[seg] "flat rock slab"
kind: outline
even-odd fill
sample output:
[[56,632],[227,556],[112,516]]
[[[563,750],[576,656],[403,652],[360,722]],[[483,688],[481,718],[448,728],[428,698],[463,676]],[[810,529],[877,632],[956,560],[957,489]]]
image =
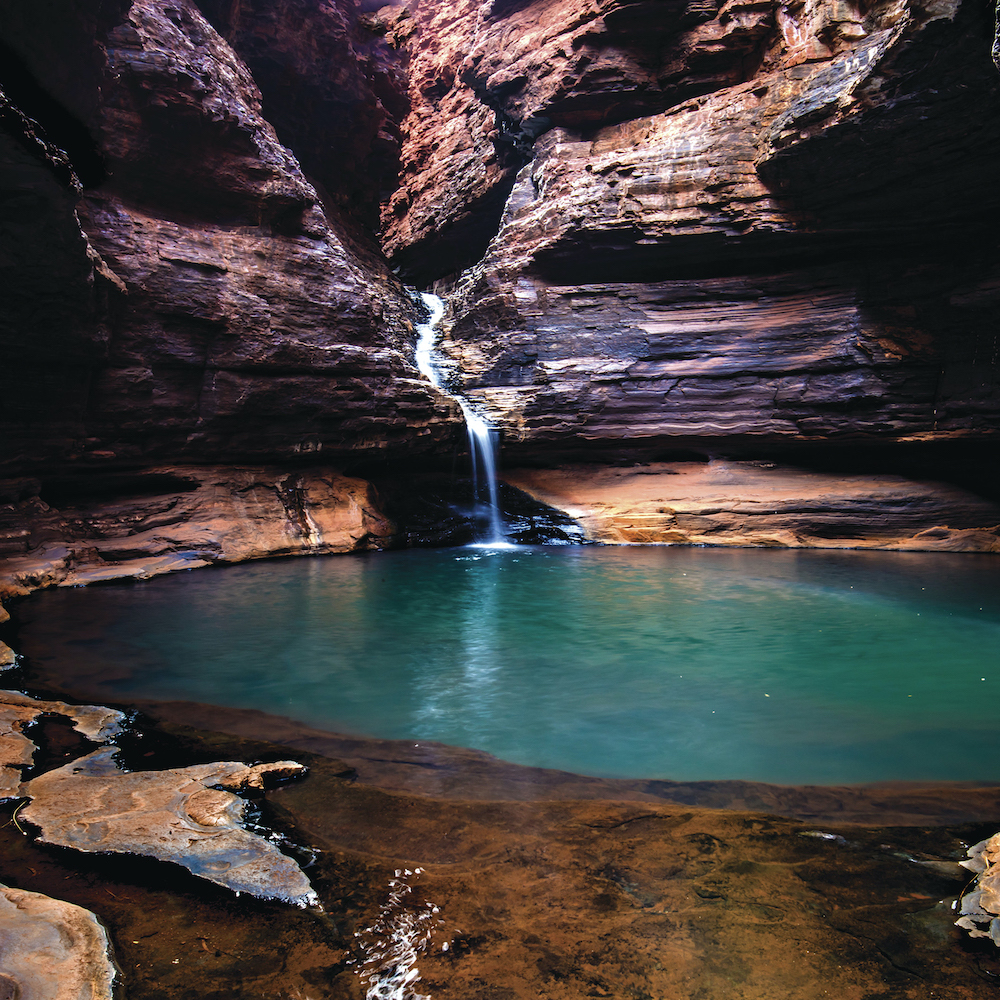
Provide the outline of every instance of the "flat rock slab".
[[42,714],[64,715],[73,722],[74,729],[92,741],[102,744],[120,733],[123,713],[102,706],[84,705],[70,705],[61,701],[39,701],[15,691],[0,691],[0,798],[18,797],[21,793],[19,789],[22,778],[21,768],[31,765],[36,746],[22,731]]
[[41,828],[41,841],[90,853],[121,853],[143,855],[179,864],[198,876],[235,891],[305,906],[319,905],[315,893],[298,865],[270,842],[240,827],[246,803],[229,789],[263,788],[264,779],[301,775],[306,769],[292,760],[250,766],[237,762],[217,762],[159,771],[122,772],[112,759],[118,748],[111,745],[22,784],[20,793],[33,799],[21,812],[21,818]]
[[44,895],[0,885],[0,997],[4,1000],[112,1000],[116,970],[111,958],[107,932],[94,913],[82,907]]
[[769,464],[714,460],[708,463],[655,463],[627,468],[570,465],[552,469],[517,469],[505,473],[503,480],[569,515],[582,525],[590,539],[608,544],[666,544],[1000,552],[1000,506],[964,490],[941,483],[911,481],[895,475],[834,475]]

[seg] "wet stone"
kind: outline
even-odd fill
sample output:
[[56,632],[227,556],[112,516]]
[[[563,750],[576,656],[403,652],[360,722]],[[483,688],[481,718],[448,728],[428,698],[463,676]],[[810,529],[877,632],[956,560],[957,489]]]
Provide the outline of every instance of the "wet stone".
[[157,771],[121,772],[113,759],[118,747],[111,745],[24,783],[19,791],[33,800],[20,813],[22,819],[40,828],[42,842],[86,852],[137,854],[177,863],[196,875],[240,893],[292,903],[302,907],[319,905],[315,893],[298,865],[267,840],[242,828],[246,803],[233,792],[263,788],[266,780],[300,776],[306,768],[290,760],[250,766],[237,762],[217,762]]
[[962,866],[976,873],[976,877],[969,889],[961,898],[959,919],[955,921],[956,925],[967,931],[972,938],[989,938],[1000,948],[1000,832],[975,844],[968,849],[968,859],[960,862]]
[[22,769],[31,765],[36,748],[35,743],[24,734],[24,729],[44,714],[65,716],[79,734],[94,742],[104,742],[119,734],[124,716],[120,712],[102,706],[82,705],[70,705],[61,701],[39,701],[15,691],[0,691],[0,798],[19,797]]
[[114,992],[116,970],[111,958],[107,932],[94,913],[77,905],[33,892],[0,885],[0,1000],[111,1000]]

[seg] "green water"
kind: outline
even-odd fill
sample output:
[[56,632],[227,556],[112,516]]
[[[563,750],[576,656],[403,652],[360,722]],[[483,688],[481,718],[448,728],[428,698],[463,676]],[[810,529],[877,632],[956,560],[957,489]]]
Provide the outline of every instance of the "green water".
[[736,778],[800,784],[890,780],[991,780],[1000,778],[1000,558],[927,554],[699,549],[562,547],[509,550],[443,549],[265,562],[83,590],[40,593],[23,604],[19,615],[22,644],[39,666],[60,670],[71,690],[75,671],[90,697],[182,699],[264,710],[335,731],[480,748],[510,761],[596,775],[690,780]]

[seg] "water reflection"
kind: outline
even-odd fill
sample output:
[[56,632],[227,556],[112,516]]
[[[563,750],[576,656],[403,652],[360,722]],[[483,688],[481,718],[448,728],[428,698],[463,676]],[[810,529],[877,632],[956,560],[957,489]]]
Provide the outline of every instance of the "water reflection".
[[988,557],[890,553],[666,549],[523,548],[417,551],[248,565],[128,585],[37,595],[22,606],[22,646],[41,670],[59,670],[68,688],[100,701],[147,697],[195,700],[275,711],[327,729],[477,747],[512,761],[601,775],[686,779],[742,778],[790,783],[836,783],[901,778],[991,780],[1000,741],[997,654],[1000,625],[1000,563]]

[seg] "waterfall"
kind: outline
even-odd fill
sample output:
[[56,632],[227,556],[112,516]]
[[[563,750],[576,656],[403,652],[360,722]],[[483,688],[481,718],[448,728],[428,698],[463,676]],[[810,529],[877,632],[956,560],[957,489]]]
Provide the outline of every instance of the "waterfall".
[[472,463],[474,494],[478,501],[486,494],[489,518],[489,537],[484,544],[493,547],[506,544],[505,530],[500,511],[497,472],[498,441],[496,433],[482,416],[474,412],[465,398],[448,390],[442,385],[440,372],[432,358],[437,335],[437,326],[444,314],[445,304],[441,298],[431,293],[420,293],[423,302],[430,312],[428,322],[417,325],[418,337],[415,359],[418,369],[438,388],[445,392],[459,404],[465,420]]

